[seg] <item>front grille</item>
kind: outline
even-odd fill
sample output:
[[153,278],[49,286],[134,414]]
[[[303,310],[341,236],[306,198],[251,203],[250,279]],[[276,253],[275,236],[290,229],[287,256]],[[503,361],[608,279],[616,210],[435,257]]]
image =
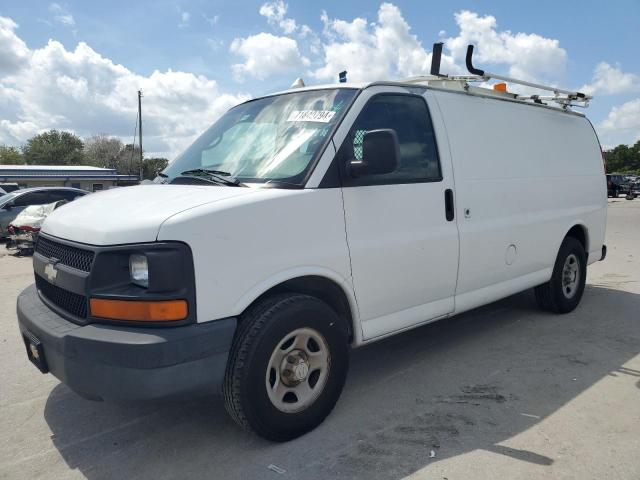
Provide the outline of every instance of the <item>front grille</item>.
[[90,272],[95,253],[92,251],[78,248],[53,241],[39,235],[36,245],[35,251],[45,257],[58,259],[61,264],[86,272]]
[[53,304],[74,316],[81,318],[87,318],[87,301],[86,297],[66,290],[57,286],[51,284],[37,274],[35,276],[37,288],[44,297]]

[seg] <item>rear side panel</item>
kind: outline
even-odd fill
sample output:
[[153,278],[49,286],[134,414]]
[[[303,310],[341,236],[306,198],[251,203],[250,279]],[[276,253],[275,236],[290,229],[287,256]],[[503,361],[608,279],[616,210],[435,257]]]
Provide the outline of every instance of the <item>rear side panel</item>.
[[604,236],[606,216],[606,186],[599,144],[587,118],[545,108],[463,94],[435,92],[447,129],[456,183],[456,204],[460,234],[460,263],[456,297],[456,311],[462,311],[547,281],[550,277],[559,246],[567,231],[577,223],[587,229],[589,262],[599,259]]

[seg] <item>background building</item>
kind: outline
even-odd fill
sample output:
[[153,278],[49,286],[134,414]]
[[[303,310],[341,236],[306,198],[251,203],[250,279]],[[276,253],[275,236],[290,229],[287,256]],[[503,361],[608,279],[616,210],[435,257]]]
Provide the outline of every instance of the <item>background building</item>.
[[89,166],[21,165],[0,165],[0,183],[17,183],[21,188],[51,186],[64,186],[78,188],[89,191],[105,190],[117,186],[133,185],[139,183],[138,176],[117,174],[115,169],[102,168]]

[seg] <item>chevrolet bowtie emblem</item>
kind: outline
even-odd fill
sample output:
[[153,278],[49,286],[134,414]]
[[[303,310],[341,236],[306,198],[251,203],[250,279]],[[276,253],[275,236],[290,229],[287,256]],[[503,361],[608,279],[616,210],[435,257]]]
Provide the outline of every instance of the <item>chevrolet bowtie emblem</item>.
[[56,264],[57,264],[59,260],[55,259],[51,259],[49,263],[45,266],[44,271],[44,273],[50,283],[55,283],[58,271],[56,268]]

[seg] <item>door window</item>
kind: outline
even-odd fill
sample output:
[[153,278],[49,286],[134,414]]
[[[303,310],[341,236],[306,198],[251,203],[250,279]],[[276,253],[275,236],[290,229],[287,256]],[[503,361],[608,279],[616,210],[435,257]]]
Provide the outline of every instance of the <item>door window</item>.
[[46,192],[42,191],[33,192],[22,195],[15,199],[13,205],[17,207],[24,207],[32,205],[41,205],[49,203],[49,197]]
[[63,190],[54,190],[49,193],[50,199],[50,203],[62,200],[71,201],[75,199],[79,194],[79,193],[73,191]]
[[381,94],[372,98],[366,105],[355,122],[341,148],[339,158],[344,166],[348,161],[362,161],[362,146],[364,135],[369,131],[379,129],[394,129],[398,137],[400,154],[399,165],[397,171],[387,174],[361,176],[355,179],[348,179],[346,185],[364,185],[408,183],[442,181],[442,176],[434,131],[426,102],[421,96],[397,94]]
[[72,191],[62,191],[61,194],[63,200],[72,201],[81,196],[83,196],[83,194],[78,192]]

